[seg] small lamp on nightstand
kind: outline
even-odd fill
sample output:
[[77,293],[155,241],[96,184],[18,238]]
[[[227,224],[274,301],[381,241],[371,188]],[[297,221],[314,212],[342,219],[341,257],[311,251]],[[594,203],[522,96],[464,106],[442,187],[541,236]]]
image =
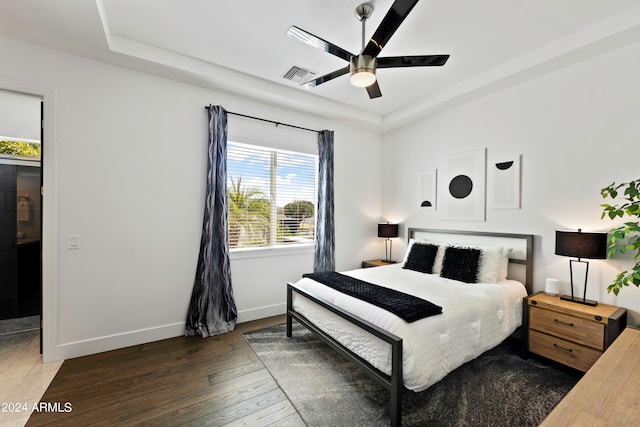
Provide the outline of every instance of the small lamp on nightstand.
[[385,257],[387,258],[382,261],[389,262],[393,262],[391,259],[392,243],[391,238],[395,238],[398,237],[398,224],[393,224],[387,223],[385,224],[378,224],[378,237],[386,238],[385,245]]
[[[578,231],[556,231],[556,243],[555,254],[558,255],[578,258],[578,261],[570,259],[571,291],[571,296],[565,295],[561,296],[561,299],[587,305],[594,306],[598,305],[596,301],[586,299],[587,281],[589,262],[580,260],[581,258],[596,259],[605,259],[607,254],[607,233],[583,233],[579,228]],[[580,262],[586,264],[584,288],[584,293],[582,298],[574,296],[573,283],[573,262]]]

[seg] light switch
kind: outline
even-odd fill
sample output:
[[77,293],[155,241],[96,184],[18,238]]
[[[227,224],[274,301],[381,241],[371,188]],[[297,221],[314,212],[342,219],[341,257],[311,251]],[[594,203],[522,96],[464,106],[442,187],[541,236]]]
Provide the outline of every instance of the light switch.
[[67,249],[79,249],[80,247],[80,236],[78,235],[67,235]]

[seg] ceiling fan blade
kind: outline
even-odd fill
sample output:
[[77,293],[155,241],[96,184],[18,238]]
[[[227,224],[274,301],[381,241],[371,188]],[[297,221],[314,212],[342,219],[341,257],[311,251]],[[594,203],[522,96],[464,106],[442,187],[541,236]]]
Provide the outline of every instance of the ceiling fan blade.
[[413,67],[428,66],[443,66],[447,61],[450,55],[425,55],[421,56],[407,56],[389,57],[377,58],[377,68]]
[[377,79],[373,84],[367,87],[366,88],[367,91],[370,98],[371,99],[377,98],[382,96],[378,83]]
[[348,62],[353,54],[325,40],[295,26],[291,26],[287,32],[288,35],[301,41],[311,46],[322,50],[340,58]]
[[350,67],[348,66],[346,67],[332,72],[319,77],[313,80],[311,80],[300,85],[303,86],[314,87],[336,78],[346,74],[350,72]]
[[383,19],[368,43],[363,50],[361,54],[376,57],[377,56],[416,4],[417,4],[418,0],[395,0],[390,9]]

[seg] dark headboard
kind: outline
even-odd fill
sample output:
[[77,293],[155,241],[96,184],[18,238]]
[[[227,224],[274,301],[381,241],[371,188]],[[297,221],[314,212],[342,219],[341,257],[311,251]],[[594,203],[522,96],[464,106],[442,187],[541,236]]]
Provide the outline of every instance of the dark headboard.
[[408,239],[413,238],[417,240],[427,240],[437,243],[454,243],[467,245],[494,246],[500,246],[513,249],[509,261],[508,278],[520,281],[524,284],[529,295],[533,293],[533,235],[527,234],[518,234],[472,231],[448,230],[420,228],[408,228]]

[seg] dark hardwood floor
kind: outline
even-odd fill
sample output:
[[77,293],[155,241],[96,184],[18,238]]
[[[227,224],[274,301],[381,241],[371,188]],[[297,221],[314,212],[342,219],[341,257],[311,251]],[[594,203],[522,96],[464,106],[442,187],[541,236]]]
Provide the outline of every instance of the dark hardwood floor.
[[[283,323],[286,317],[282,316],[239,324],[234,332],[205,339],[197,337],[179,337],[74,359],[66,360],[40,401],[52,403],[50,409],[59,403],[60,412],[33,412],[26,426],[120,426],[149,425],[168,426],[209,425],[304,426],[303,421],[240,333]],[[68,407],[70,403],[71,412],[64,412]]]

